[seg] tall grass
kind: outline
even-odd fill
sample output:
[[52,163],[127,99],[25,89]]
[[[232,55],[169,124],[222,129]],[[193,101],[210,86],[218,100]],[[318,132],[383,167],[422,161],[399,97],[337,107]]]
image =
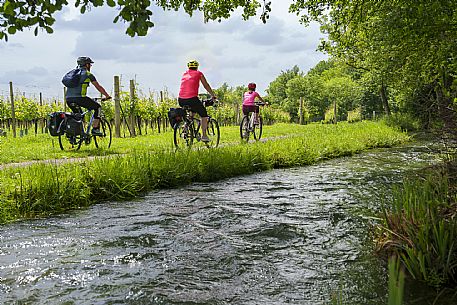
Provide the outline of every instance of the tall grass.
[[405,279],[405,275],[401,265],[400,261],[397,257],[393,256],[388,260],[388,273],[389,277],[388,282],[388,305],[399,305],[403,304],[404,284]]
[[264,142],[223,146],[217,149],[194,149],[175,152],[171,149],[135,150],[126,154],[107,157],[99,157],[92,160],[61,164],[35,164],[27,167],[5,168],[0,173],[0,222],[6,222],[21,218],[53,214],[107,200],[116,200],[132,198],[154,189],[175,187],[193,182],[210,182],[225,178],[276,168],[308,165],[326,159],[351,155],[370,148],[396,145],[407,140],[408,136],[379,123],[368,122],[353,124],[324,125],[316,124],[303,128],[301,134]]
[[457,205],[457,198],[449,184],[449,170],[445,167],[425,172],[422,176],[415,177],[405,180],[402,186],[395,189],[392,205],[386,207],[384,213],[384,221],[380,229],[380,233],[377,240],[379,248],[382,252],[392,253],[398,256],[412,278],[426,283],[431,286],[439,288],[448,285],[455,285],[457,281]]

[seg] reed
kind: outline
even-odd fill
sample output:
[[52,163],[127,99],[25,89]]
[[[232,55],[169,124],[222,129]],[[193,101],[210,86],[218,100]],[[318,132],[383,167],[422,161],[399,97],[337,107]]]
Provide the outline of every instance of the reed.
[[156,148],[132,150],[128,153],[63,164],[36,164],[26,167],[4,168],[0,173],[0,222],[6,222],[26,217],[33,217],[60,213],[66,210],[87,206],[101,201],[133,198],[154,189],[175,187],[193,182],[209,182],[230,177],[276,168],[308,165],[330,158],[351,155],[370,148],[392,146],[408,140],[408,136],[379,123],[371,122],[363,122],[354,124],[323,125],[317,124],[301,129],[300,133],[270,141],[244,144],[237,143],[210,150],[203,147],[175,152],[170,145],[164,145]]
[[422,281],[433,287],[439,288],[449,285],[455,285],[457,278],[457,247],[456,243],[457,233],[457,197],[450,183],[450,172],[447,166],[430,169],[420,175],[406,179],[401,186],[394,189],[393,202],[384,208],[383,222],[378,229],[377,243],[380,253],[390,253],[398,256],[411,277],[416,280]]
[[388,260],[388,273],[389,277],[388,282],[388,305],[399,305],[403,304],[404,284],[405,279],[405,275],[401,265],[400,261],[397,257],[393,256]]

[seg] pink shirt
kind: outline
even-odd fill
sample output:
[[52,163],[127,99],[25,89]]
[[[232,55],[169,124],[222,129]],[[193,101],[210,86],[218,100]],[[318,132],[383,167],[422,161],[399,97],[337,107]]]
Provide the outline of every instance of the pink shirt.
[[255,105],[255,101],[254,103],[256,97],[260,97],[258,93],[254,91],[250,92],[250,91],[244,93],[243,101],[243,105],[248,106],[253,106]]
[[197,70],[192,70],[188,69],[183,75],[181,80],[181,84],[179,94],[179,98],[192,98],[198,96],[198,92],[199,88],[200,80],[203,74],[203,73]]

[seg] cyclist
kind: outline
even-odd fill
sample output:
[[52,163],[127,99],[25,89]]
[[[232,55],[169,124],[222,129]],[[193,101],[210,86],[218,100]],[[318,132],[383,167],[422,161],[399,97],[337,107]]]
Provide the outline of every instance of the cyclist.
[[208,115],[205,107],[198,97],[199,84],[201,82],[203,86],[212,97],[213,100],[216,99],[216,96],[211,88],[202,72],[198,70],[199,64],[196,60],[192,60],[187,63],[188,70],[182,76],[178,100],[180,106],[190,106],[193,113],[198,113],[201,119],[202,135],[201,141],[205,142],[209,142],[210,140],[207,136]]
[[98,83],[95,77],[90,71],[91,67],[94,62],[88,57],[83,56],[77,58],[77,65],[81,70],[81,74],[80,80],[78,86],[72,88],[68,87],[66,93],[66,100],[67,104],[73,112],[79,111],[72,106],[72,103],[85,108],[90,110],[94,110],[94,117],[92,133],[94,135],[103,135],[100,129],[100,121],[99,114],[101,106],[98,102],[95,101],[91,98],[86,96],[88,88],[91,82],[97,90],[107,98],[105,99],[110,99],[111,97],[106,91],[103,86]]
[[242,109],[244,116],[248,116],[250,112],[254,112],[254,124],[259,124],[258,114],[259,112],[259,106],[255,106],[255,99],[258,98],[261,102],[266,104],[264,101],[256,91],[256,84],[254,83],[249,83],[248,86],[248,91],[244,93],[243,98]]

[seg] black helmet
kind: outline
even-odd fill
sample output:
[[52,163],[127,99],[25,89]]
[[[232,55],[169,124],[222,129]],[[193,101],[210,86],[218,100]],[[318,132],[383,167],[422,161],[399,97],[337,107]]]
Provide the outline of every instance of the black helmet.
[[94,63],[91,59],[90,57],[82,56],[80,57],[78,57],[77,62],[78,66],[83,67],[87,64],[90,64]]

